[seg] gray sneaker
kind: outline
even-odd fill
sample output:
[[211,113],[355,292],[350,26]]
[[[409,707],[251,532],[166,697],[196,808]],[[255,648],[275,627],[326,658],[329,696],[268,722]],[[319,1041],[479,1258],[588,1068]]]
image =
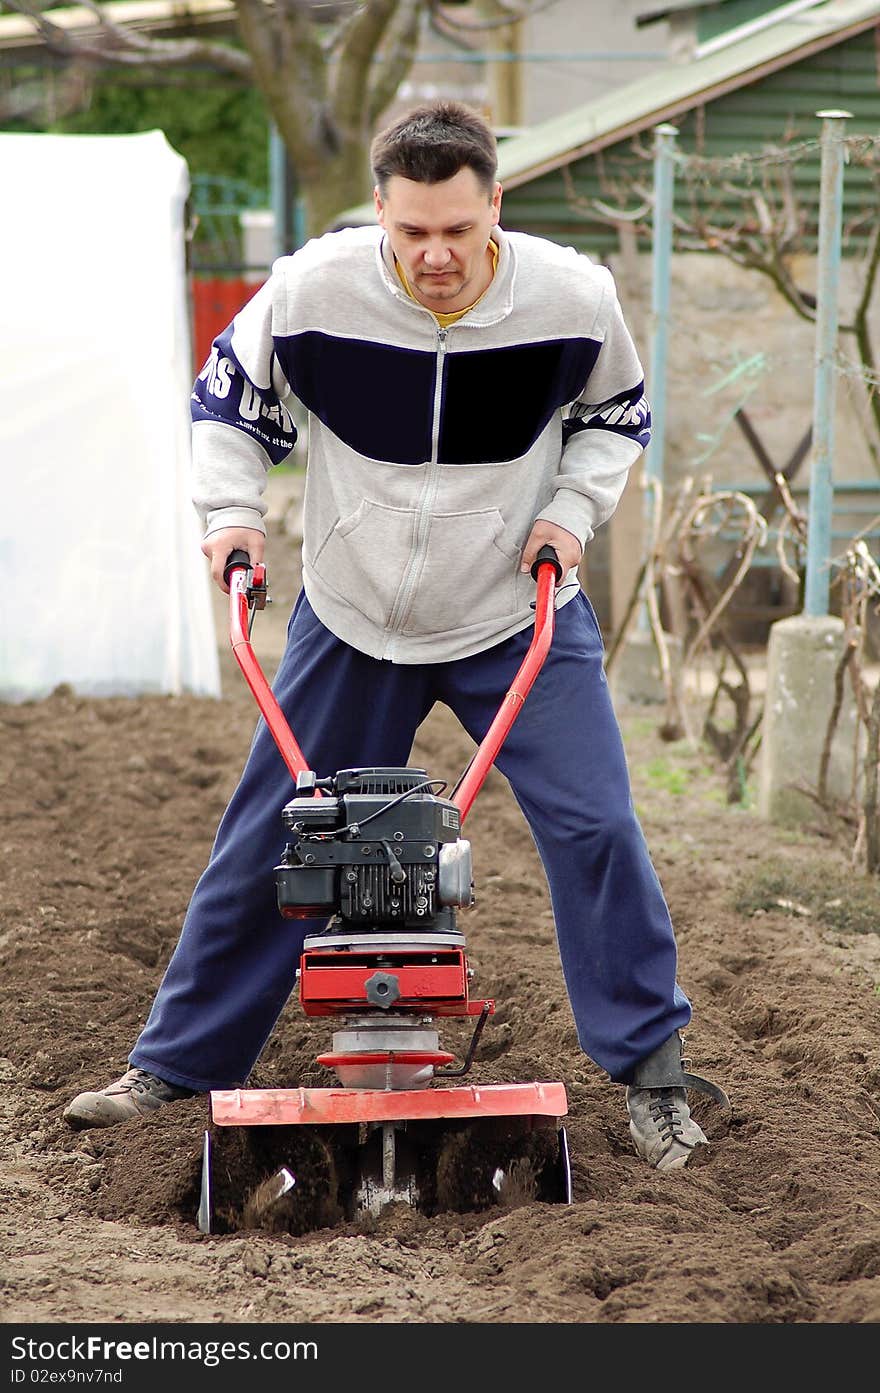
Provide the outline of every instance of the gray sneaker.
[[701,1128],[691,1117],[687,1101],[687,1090],[682,1087],[627,1087],[626,1102],[630,1118],[629,1129],[638,1154],[653,1167],[662,1171],[684,1167],[697,1145],[707,1144],[707,1138]]
[[83,1092],[73,1099],[62,1114],[64,1120],[74,1131],[92,1127],[107,1127],[139,1117],[154,1111],[168,1103],[193,1096],[195,1091],[171,1084],[140,1068],[130,1068],[123,1076],[102,1090]]

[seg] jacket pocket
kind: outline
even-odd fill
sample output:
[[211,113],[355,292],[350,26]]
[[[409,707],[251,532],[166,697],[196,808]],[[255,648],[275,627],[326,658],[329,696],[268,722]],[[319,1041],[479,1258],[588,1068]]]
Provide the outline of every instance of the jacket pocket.
[[425,541],[424,558],[411,599],[401,620],[401,632],[413,636],[440,633],[513,614],[517,609],[516,586],[522,547],[509,534],[499,509],[488,508],[477,511],[433,514]]
[[391,508],[364,499],[353,513],[337,521],[320,545],[311,560],[312,569],[324,583],[376,624],[387,626],[403,575],[414,546],[416,513],[412,510]]

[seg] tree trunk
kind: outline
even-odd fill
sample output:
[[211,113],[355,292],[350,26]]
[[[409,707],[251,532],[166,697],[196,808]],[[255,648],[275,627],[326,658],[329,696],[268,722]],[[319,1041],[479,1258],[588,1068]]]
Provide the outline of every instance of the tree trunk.
[[365,157],[363,142],[343,148],[338,156],[325,161],[319,169],[298,172],[299,193],[303,204],[306,236],[320,236],[335,220],[339,214],[370,199],[372,186],[368,162]]

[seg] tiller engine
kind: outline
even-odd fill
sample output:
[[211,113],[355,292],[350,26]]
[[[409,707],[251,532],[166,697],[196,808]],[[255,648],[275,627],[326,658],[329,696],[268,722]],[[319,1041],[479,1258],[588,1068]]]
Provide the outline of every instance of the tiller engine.
[[[530,1199],[572,1201],[566,1134],[559,1120],[568,1112],[565,1088],[560,1082],[465,1084],[450,1082],[468,1075],[494,1001],[470,998],[471,970],[456,915],[474,903],[471,844],[461,834],[462,824],[546,656],[553,635],[555,586],[562,569],[552,548],[543,548],[532,571],[537,581],[535,636],[490,729],[448,799],[440,796],[446,786],[419,767],[350,768],[322,778],[309,768],[255,658],[249,639],[253,613],[267,603],[265,568],[236,551],[227,560],[232,648],[295,783],[295,794],[282,813],[288,843],[275,873],[278,909],[287,920],[326,920],[323,930],[305,937],[297,976],[301,1008],[307,1016],[336,1019],[330,1050],[317,1061],[335,1074],[339,1087],[225,1090],[209,1094],[214,1131],[205,1133],[198,1224],[204,1232],[231,1227],[279,1227],[295,1232],[380,1211],[389,1203],[402,1201],[427,1214]],[[442,1048],[437,1021],[469,1017],[475,1023],[462,1062]],[[243,1168],[252,1190],[244,1207],[223,1180]],[[230,1148],[228,1129],[244,1129]],[[223,1166],[214,1153],[224,1147]]]

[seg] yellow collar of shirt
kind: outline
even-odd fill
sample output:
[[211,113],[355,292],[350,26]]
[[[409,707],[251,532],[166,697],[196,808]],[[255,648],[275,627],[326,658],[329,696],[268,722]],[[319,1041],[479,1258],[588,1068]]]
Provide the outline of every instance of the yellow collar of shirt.
[[[468,313],[479,303],[486,291],[472,303],[464,308],[454,312],[446,313],[432,312],[441,328],[447,328]],[[402,266],[395,256],[395,266],[399,278],[406,292],[412,299],[416,299],[411,289]],[[499,249],[494,239],[490,239],[489,248],[492,254],[493,262],[492,272],[493,278],[497,269]]]

